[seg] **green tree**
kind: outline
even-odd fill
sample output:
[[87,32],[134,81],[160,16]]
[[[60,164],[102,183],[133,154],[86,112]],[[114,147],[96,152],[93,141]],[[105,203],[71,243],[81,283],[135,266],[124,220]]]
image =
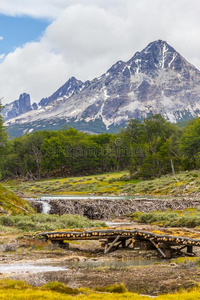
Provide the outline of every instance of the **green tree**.
[[[147,147],[146,148],[148,154],[144,162],[151,170],[152,176],[156,176],[160,177],[160,176],[169,172],[170,166],[173,173],[175,172],[174,168],[173,159],[174,154],[173,152],[172,141],[171,137],[175,134],[177,130],[176,127],[166,120],[165,120],[163,116],[157,114],[152,116],[149,118],[144,120],[144,139],[145,137]],[[143,167],[143,175],[148,169]],[[149,174],[149,169],[148,172]]]
[[200,167],[200,118],[197,118],[188,125],[185,130],[180,140],[180,150],[183,154],[185,159],[184,160],[185,168],[188,169],[195,169]]
[[122,133],[123,137],[122,138],[124,142],[123,145],[125,151],[124,152],[126,151],[127,155],[127,159],[129,162],[129,166],[130,176],[133,176],[133,174],[137,174],[141,172],[143,160],[145,156],[146,150],[145,141],[145,128],[144,124],[140,121],[136,119],[131,119],[128,124],[126,128]]
[[[157,114],[143,120],[143,122],[136,120],[131,120],[126,129],[122,133],[124,140],[125,145],[130,149],[129,165],[130,175],[142,176],[143,178],[147,178],[156,176],[160,176],[169,172],[174,173],[178,160],[177,147],[174,147],[178,144],[175,142],[178,138],[177,131],[176,127],[169,122],[164,119],[161,115]],[[174,162],[176,159],[176,165]]]

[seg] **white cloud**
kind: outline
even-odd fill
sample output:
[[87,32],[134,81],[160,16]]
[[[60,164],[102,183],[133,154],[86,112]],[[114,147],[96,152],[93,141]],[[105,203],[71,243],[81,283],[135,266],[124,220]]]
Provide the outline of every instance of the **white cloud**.
[[48,17],[56,18],[47,29],[40,41],[36,43],[29,43],[6,56],[0,66],[0,95],[6,103],[18,98],[20,93],[26,92],[31,94],[32,99],[38,101],[43,97],[48,96],[67,81],[69,77],[74,76],[82,80],[91,79],[102,74],[118,60],[128,60],[138,51],[142,50],[149,42],[158,39],[166,40],[170,44],[195,66],[200,68],[200,21],[199,17],[200,5],[199,0],[193,0],[192,5],[190,0],[168,0],[164,1],[156,0],[100,0],[87,0],[83,1],[69,0],[21,0],[17,1],[17,6],[15,0],[1,0],[0,9],[1,13],[4,5],[4,13],[9,12],[15,14],[26,14],[43,17],[49,7]]
[[3,40],[3,38],[4,37],[0,36],[0,40]]
[[3,14],[12,16],[27,15],[32,17],[43,18],[54,18],[58,17],[61,12],[66,8],[77,4],[88,5],[93,5],[106,8],[118,6],[119,3],[123,4],[124,0],[82,0],[41,0],[17,0],[19,1],[13,0],[1,0],[0,7],[0,13]]

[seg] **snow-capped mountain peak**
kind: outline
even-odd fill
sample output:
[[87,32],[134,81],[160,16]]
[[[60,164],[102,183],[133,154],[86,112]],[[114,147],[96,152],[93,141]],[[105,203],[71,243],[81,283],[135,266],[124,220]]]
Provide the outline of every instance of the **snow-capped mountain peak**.
[[44,128],[48,123],[48,128],[67,124],[82,130],[86,130],[96,132],[102,132],[108,130],[114,130],[125,125],[130,118],[136,118],[141,119],[151,114],[160,113],[172,122],[194,117],[199,115],[200,111],[200,71],[188,62],[172,47],[166,41],[158,40],[151,43],[144,49],[140,52],[136,52],[134,56],[127,62],[119,61],[115,64],[103,75],[91,81],[83,82],[72,77],[59,89],[51,96],[41,100],[39,104],[42,111],[37,110],[18,117],[7,122],[9,126],[23,123],[23,131],[25,127],[34,127],[37,122],[37,130],[39,122]]

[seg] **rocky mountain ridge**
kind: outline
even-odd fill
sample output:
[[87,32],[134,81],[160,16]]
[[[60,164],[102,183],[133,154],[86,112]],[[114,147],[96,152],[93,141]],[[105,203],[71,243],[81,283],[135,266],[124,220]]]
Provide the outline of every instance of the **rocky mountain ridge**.
[[5,121],[16,117],[27,112],[38,109],[38,107],[36,103],[33,103],[31,106],[31,102],[30,95],[25,93],[24,93],[22,94],[21,94],[18,100],[16,100],[9,104],[6,104],[2,111],[2,115]]
[[20,131],[27,132],[37,129],[56,128],[66,124],[77,128],[83,130],[95,132],[114,131],[124,126],[130,118],[142,119],[156,113],[161,113],[164,117],[172,122],[176,122],[198,116],[200,112],[200,71],[188,62],[172,47],[162,40],[158,40],[149,44],[145,49],[137,53],[127,62],[119,61],[115,64],[103,75],[90,81],[83,82],[73,77],[69,79],[66,83],[51,96],[40,101],[37,110],[30,110],[24,114],[10,120],[6,124],[11,128],[16,125]]

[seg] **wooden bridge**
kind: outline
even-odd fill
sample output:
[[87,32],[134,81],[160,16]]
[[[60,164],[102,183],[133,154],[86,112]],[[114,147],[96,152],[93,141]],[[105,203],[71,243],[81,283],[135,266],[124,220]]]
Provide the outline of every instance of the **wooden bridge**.
[[[182,255],[195,256],[195,253],[193,251],[193,247],[200,247],[200,239],[178,236],[162,234],[158,234],[151,232],[129,229],[113,229],[109,228],[105,229],[87,229],[79,230],[81,229],[46,232],[40,232],[35,235],[44,237],[47,241],[49,240],[53,243],[55,243],[64,248],[69,247],[69,242],[75,240],[98,240],[103,248],[104,246],[104,252],[105,254],[118,249],[120,246],[123,248],[131,247],[135,249],[140,248],[138,249],[147,250],[155,249],[165,258],[170,258],[174,255]],[[187,250],[183,252],[182,250]]]

